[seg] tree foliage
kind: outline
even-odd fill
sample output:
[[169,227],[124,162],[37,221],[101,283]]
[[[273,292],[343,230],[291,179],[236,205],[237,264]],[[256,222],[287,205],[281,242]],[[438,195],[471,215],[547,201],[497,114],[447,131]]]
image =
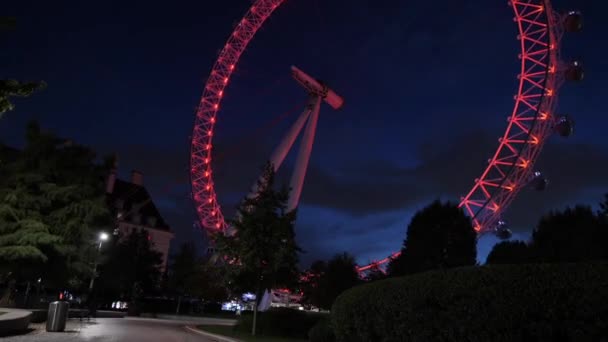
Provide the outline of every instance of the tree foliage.
[[245,198],[238,209],[237,219],[230,221],[231,226],[235,229],[236,233],[232,235],[219,234],[215,236],[217,248],[228,262],[227,267],[229,280],[234,291],[241,292],[256,290],[259,296],[263,291],[276,286],[294,286],[297,281],[297,268],[299,248],[295,240],[294,226],[296,215],[295,211],[287,212],[287,203],[289,191],[284,188],[278,192],[274,190],[275,175],[272,167],[268,162],[263,169],[262,177],[258,182],[258,191],[255,195]]
[[[13,79],[6,79],[4,80],[0,80],[0,119],[2,118],[3,114],[14,109],[14,105],[10,101],[10,97],[29,97],[33,92],[46,88],[46,83],[42,81],[40,82],[30,82],[22,83]],[[16,20],[12,17],[0,17],[0,32],[14,30],[16,26]]]
[[5,17],[0,17],[0,32],[14,30],[16,26],[16,18],[12,17],[7,17],[3,16]]
[[334,256],[328,262],[322,261],[317,261],[313,263],[307,273],[307,277],[302,286],[303,300],[305,303],[322,309],[329,310],[338,296],[346,290],[361,283],[356,267],[355,260],[353,256],[347,253],[342,253]]
[[416,213],[409,224],[401,255],[397,258],[393,259],[389,265],[389,275],[402,275],[434,269],[456,267],[476,264],[476,233],[470,221],[462,209],[455,204],[450,202],[443,203],[437,200]]
[[77,285],[91,274],[90,258],[94,251],[94,233],[102,229],[106,229],[111,222],[111,217],[106,205],[103,178],[105,167],[97,162],[95,153],[89,149],[41,131],[37,123],[30,123],[27,128],[25,149],[18,151],[4,146],[0,151],[0,263],[0,272],[9,273],[16,279],[27,280],[42,278],[47,281],[55,281],[55,285],[66,285],[67,279],[62,277],[72,277],[71,283]]
[[[230,222],[236,234],[227,235],[217,234],[216,241],[219,250],[227,262],[228,278],[231,290],[238,292],[253,290],[259,303],[263,292],[277,286],[295,287],[298,280],[298,272],[297,268],[299,248],[295,240],[294,226],[296,215],[295,210],[287,212],[287,203],[289,192],[285,187],[279,191],[274,191],[275,174],[272,164],[267,163],[263,169],[262,176],[258,181],[256,194],[245,197],[237,211],[237,218]],[[252,335],[255,335],[258,303],[255,303],[252,328]]]
[[531,248],[523,241],[502,241],[494,246],[487,258],[486,264],[519,264],[526,263],[531,261]]
[[550,212],[541,218],[532,235],[531,241],[527,244],[520,241],[507,241],[495,245],[487,259],[487,264],[515,264],[531,262],[572,262],[602,260],[608,259],[608,207],[608,195],[606,195],[598,212],[594,212],[590,207],[580,205]]
[[147,232],[143,230],[134,230],[128,235],[119,238],[115,245],[109,248],[106,261],[102,264],[101,279],[102,283],[105,288],[121,298],[134,301],[139,299],[141,295],[154,292],[158,289],[161,273],[161,266],[163,262],[162,254],[154,249]]
[[608,255],[606,246],[608,242],[607,235],[607,227],[603,220],[589,206],[578,206],[560,211],[554,211],[542,217],[532,235],[531,246],[535,260],[541,262],[570,262],[606,259]]
[[190,242],[181,245],[178,253],[174,256],[170,267],[169,284],[171,291],[180,295],[199,297],[209,301],[220,301],[227,298],[227,293],[221,271],[221,267],[215,265],[205,258],[198,257],[195,245]]

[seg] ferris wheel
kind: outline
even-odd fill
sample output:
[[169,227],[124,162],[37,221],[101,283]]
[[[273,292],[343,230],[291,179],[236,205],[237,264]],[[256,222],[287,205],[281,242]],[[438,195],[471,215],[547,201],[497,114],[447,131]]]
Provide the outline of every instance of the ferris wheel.
[[[582,16],[580,12],[572,11],[562,14],[554,11],[549,0],[523,0],[509,2],[518,32],[520,69],[517,75],[519,82],[514,101],[513,109],[507,120],[506,130],[498,142],[498,147],[467,194],[460,199],[460,206],[471,218],[474,228],[479,234],[492,233],[503,239],[509,238],[511,233],[503,219],[503,213],[519,192],[528,186],[543,191],[549,183],[542,173],[534,169],[534,165],[545,143],[551,135],[556,134],[566,137],[573,133],[574,121],[567,116],[561,116],[556,113],[559,91],[564,81],[581,81],[585,75],[580,61],[564,62],[560,57],[560,45],[564,32],[579,32],[582,28]],[[213,155],[213,137],[225,90],[241,56],[259,29],[285,0],[257,0],[238,23],[218,57],[207,81],[196,113],[191,143],[190,171],[193,199],[201,226],[210,231],[225,231],[229,228],[223,215],[214,186],[212,165]],[[292,192],[288,208],[293,210],[298,204],[311,151],[320,107],[323,101],[335,109],[341,108],[344,100],[326,85],[293,66],[292,75],[309,94],[309,101],[302,113],[276,149],[270,159],[277,170],[300,132],[304,130],[300,151],[291,180]],[[361,272],[377,267],[398,256],[398,251],[385,259],[358,267]]]

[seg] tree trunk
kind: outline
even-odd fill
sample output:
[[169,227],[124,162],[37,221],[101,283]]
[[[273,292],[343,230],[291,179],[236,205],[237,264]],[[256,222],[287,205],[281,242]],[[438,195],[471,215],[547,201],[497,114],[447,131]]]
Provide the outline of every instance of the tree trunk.
[[257,315],[258,311],[258,307],[260,300],[260,281],[259,276],[257,281],[256,288],[256,296],[254,306],[253,320],[252,329],[252,336],[256,335]]
[[257,297],[254,306],[253,320],[252,329],[252,336],[255,336],[256,332],[257,316],[258,308],[258,304]]

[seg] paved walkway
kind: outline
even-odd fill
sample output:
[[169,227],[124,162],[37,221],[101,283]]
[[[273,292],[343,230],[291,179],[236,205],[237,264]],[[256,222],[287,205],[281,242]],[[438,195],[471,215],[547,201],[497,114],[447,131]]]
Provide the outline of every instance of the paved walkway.
[[121,341],[136,342],[213,342],[214,340],[192,333],[184,328],[187,322],[148,319],[110,318],[99,318],[86,322],[80,322],[76,319],[69,319],[65,332],[53,333],[45,332],[45,324],[29,324],[34,330],[27,334],[23,335],[0,338],[4,342],[28,342],[32,341],[59,342],[91,341],[98,342],[117,342]]

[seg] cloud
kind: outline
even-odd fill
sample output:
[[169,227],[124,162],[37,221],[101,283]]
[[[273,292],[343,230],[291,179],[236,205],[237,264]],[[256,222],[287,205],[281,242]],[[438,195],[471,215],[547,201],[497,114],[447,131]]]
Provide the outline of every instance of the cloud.
[[[474,179],[480,175],[498,144],[497,139],[480,130],[474,130],[464,134],[441,138],[443,142],[424,142],[417,146],[415,162],[404,163],[400,160],[352,161],[336,158],[332,167],[311,163],[306,177],[297,227],[299,240],[308,253],[301,257],[304,263],[320,258],[327,258],[346,249],[357,256],[362,263],[383,257],[400,247],[409,220],[415,211],[433,199],[437,198],[457,200],[468,191]],[[523,190],[505,213],[505,218],[517,235],[531,230],[542,214],[552,209],[582,200],[590,202],[599,201],[601,191],[608,188],[605,172],[608,168],[608,151],[603,147],[577,142],[576,136],[572,141],[551,140],[544,149],[537,164],[537,169],[542,171],[550,178],[550,185],[545,192],[536,192],[530,189]],[[195,217],[189,195],[188,168],[188,147],[178,150],[148,148],[134,145],[116,149],[121,157],[121,167],[137,168],[144,172],[144,180],[163,214],[175,230],[180,241],[203,240],[201,233],[192,227]],[[259,173],[260,167],[272,150],[274,136],[248,145],[235,153],[222,155],[222,151],[233,150],[225,145],[217,148],[215,179],[218,194],[226,217],[232,215],[236,203],[247,191]],[[279,173],[280,181],[287,181],[291,172],[289,159]],[[480,243],[480,258],[484,258],[494,240]],[[585,198],[591,194],[598,194],[598,198]]]
[[328,259],[336,253],[348,252],[356,257],[358,262],[363,263],[383,258],[391,251],[399,248],[402,242],[409,212],[413,213],[414,209],[391,211],[360,217],[354,216],[328,208],[302,205],[299,209],[296,227],[296,236],[305,253],[301,257],[301,264],[305,266],[318,259]]
[[[396,161],[361,162],[357,165],[345,165],[338,171],[329,171],[314,167],[309,170],[302,199],[305,204],[331,208],[360,216],[403,208],[439,197],[445,197],[457,200],[468,191],[487,164],[488,157],[492,155],[498,144],[497,140],[479,130],[467,135],[450,139],[454,143],[440,145],[422,144],[419,148],[418,166],[411,168],[403,167]],[[569,201],[574,201],[590,189],[608,189],[608,180],[605,176],[605,172],[608,168],[608,151],[603,147],[580,143],[563,143],[552,141],[545,146],[536,166],[550,179],[550,187],[545,192],[536,192],[530,189],[523,189],[504,216],[516,230],[526,230],[531,228],[542,214]],[[331,173],[345,175],[336,177]],[[593,198],[589,201],[601,200]]]

